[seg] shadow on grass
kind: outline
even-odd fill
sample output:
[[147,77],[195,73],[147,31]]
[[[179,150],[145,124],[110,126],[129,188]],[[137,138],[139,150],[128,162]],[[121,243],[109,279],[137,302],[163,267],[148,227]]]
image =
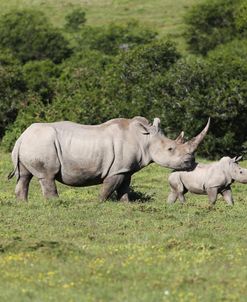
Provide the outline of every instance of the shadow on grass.
[[[154,194],[143,193],[143,192],[135,190],[133,187],[130,187],[129,196],[129,201],[133,203],[148,203],[154,201]],[[119,199],[118,201],[116,193],[113,193],[110,198],[109,200],[115,202],[119,202]]]
[[130,192],[129,196],[130,198],[130,202],[147,203],[152,202],[154,199],[154,194],[150,194],[141,192],[133,189],[134,188],[130,188]]
[[33,252],[38,251],[42,253],[51,254],[55,255],[56,256],[65,257],[71,254],[84,254],[84,251],[82,250],[78,247],[69,243],[61,241],[41,240],[25,240],[18,236],[9,239],[8,242],[1,242],[0,240],[0,254],[7,253]]

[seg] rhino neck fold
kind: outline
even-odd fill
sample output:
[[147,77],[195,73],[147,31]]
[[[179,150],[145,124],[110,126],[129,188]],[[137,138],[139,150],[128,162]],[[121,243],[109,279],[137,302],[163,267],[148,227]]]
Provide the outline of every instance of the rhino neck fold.
[[153,162],[150,155],[149,147],[143,148],[142,144],[141,146],[140,144],[140,148],[139,165],[140,169],[141,169],[146,166]]

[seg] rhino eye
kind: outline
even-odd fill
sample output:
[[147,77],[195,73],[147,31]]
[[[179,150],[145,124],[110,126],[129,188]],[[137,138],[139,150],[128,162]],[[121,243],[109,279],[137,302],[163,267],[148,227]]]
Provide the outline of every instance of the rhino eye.
[[170,147],[169,146],[168,151],[172,151],[173,149],[174,148]]
[[244,172],[240,171],[240,175],[241,174]]

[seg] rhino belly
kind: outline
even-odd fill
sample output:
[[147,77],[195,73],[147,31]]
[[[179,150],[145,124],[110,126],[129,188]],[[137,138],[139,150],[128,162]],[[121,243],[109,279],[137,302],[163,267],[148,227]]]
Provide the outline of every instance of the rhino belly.
[[99,184],[103,182],[102,174],[100,170],[95,167],[89,167],[73,165],[66,164],[68,165],[62,165],[60,171],[58,172],[56,176],[56,180],[64,184],[77,187],[95,185]]
[[198,178],[193,178],[189,179],[183,179],[183,183],[186,189],[190,192],[196,194],[206,194],[205,188],[203,182]]
[[192,187],[194,186],[190,187],[189,191],[192,193],[196,194],[205,195],[206,195],[206,193],[205,189],[198,187]]

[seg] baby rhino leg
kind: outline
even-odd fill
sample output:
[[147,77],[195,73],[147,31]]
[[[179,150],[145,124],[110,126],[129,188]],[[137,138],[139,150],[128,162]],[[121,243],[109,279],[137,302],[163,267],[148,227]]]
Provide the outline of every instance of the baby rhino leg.
[[224,199],[227,203],[229,205],[234,205],[234,201],[232,195],[231,188],[230,188],[226,190],[221,193]]
[[167,202],[171,204],[172,203],[174,203],[178,198],[180,202],[183,203],[185,202],[184,191],[184,186],[180,179],[179,175],[174,173],[175,174],[171,174],[171,175],[169,178],[169,182],[171,190],[169,195],[168,198]]
[[216,202],[218,191],[218,189],[216,188],[209,188],[208,190],[207,188],[207,192],[209,200],[209,201],[211,204],[215,204]]
[[167,203],[171,204],[176,202],[174,201],[176,201],[178,197],[178,193],[172,188],[171,187],[171,191],[168,197],[167,202]]

